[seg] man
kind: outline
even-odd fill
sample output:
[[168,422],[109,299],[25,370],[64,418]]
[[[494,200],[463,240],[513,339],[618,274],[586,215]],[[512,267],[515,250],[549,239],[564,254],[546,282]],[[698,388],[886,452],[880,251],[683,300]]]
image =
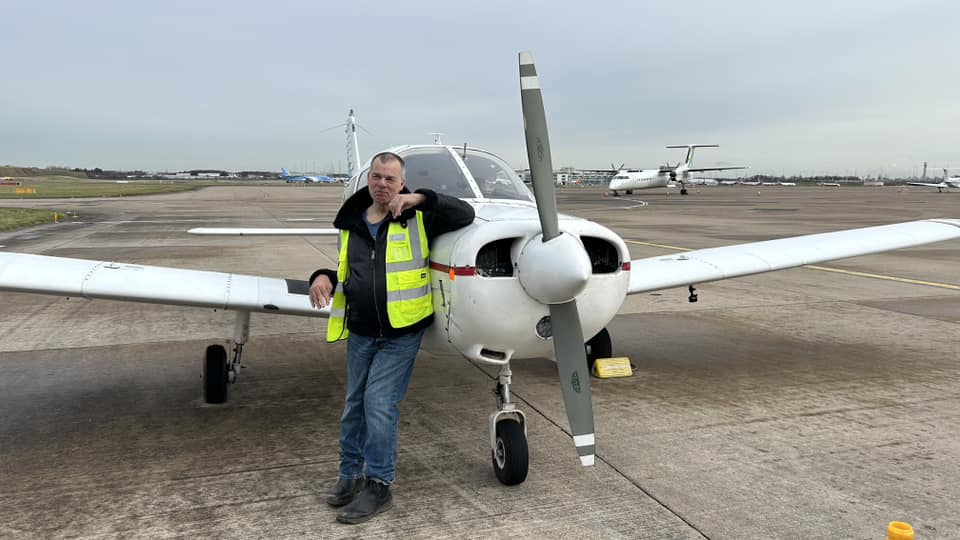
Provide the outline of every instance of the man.
[[474,208],[459,199],[424,189],[411,193],[405,188],[404,163],[400,156],[386,151],[373,157],[366,187],[349,198],[340,209],[333,225],[341,230],[338,270],[320,269],[311,276],[310,301],[315,308],[332,304],[327,339],[332,342],[347,338],[348,372],[345,407],[341,419],[339,479],[325,500],[333,507],[343,507],[336,520],[345,523],[361,523],[393,506],[389,487],[395,479],[400,404],[406,393],[424,332],[433,320],[429,262],[429,241],[439,235],[471,224],[474,218]]

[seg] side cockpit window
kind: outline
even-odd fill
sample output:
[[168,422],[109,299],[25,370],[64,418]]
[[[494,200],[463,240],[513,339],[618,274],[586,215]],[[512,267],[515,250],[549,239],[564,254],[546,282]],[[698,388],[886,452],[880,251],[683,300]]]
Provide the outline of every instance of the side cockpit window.
[[496,199],[530,200],[531,194],[516,174],[507,164],[491,155],[478,151],[466,155],[463,160],[481,191],[484,197]]

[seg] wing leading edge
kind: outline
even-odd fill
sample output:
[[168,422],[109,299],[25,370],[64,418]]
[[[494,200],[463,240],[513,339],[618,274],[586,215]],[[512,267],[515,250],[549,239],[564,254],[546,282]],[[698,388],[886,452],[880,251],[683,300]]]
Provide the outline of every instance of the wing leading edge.
[[951,239],[960,238],[960,219],[933,219],[796,237],[691,251],[631,261],[631,275],[627,294],[634,294],[779,270],[832,260],[893,250]]
[[206,271],[4,252],[0,252],[0,290],[50,295],[138,302],[328,318],[330,309],[317,310],[310,306],[306,281]]

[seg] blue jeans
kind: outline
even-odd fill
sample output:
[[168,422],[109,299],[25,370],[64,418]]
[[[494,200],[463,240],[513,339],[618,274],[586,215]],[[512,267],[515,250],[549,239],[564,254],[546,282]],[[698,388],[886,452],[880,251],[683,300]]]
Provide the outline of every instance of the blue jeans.
[[399,405],[407,391],[424,332],[420,331],[393,338],[379,338],[362,336],[351,333],[348,339],[348,374],[344,412],[341,418],[340,449],[340,477],[347,479],[359,478],[364,475],[390,485],[395,479],[399,417]]

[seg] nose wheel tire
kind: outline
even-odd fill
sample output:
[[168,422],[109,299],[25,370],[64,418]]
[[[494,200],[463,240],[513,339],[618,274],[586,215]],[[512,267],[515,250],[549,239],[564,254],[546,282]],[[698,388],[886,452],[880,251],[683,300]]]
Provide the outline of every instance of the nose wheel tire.
[[523,426],[517,421],[513,419],[505,419],[496,423],[496,447],[492,452],[492,462],[497,479],[504,485],[516,485],[521,483],[525,480],[528,470],[528,448]]
[[228,374],[227,354],[225,348],[221,345],[209,345],[205,352],[202,375],[203,379],[204,399],[206,403],[215,404],[220,404],[226,402],[227,398]]
[[612,344],[610,335],[607,329],[603,328],[592,338],[585,343],[585,348],[588,370],[592,372],[593,366],[595,362],[598,358],[608,358],[612,356]]

